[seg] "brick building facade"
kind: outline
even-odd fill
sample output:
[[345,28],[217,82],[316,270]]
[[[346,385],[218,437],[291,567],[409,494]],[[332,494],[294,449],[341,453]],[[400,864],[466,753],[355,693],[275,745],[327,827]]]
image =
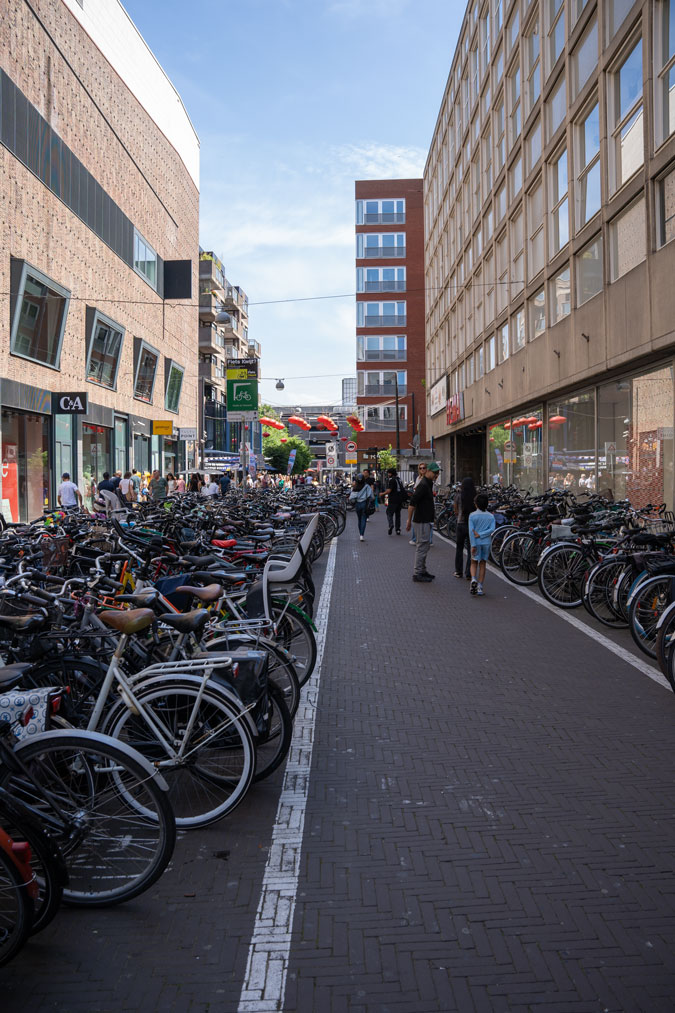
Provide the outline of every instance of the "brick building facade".
[[[3,0],[0,39],[0,295],[3,340],[0,346],[0,401],[2,412],[2,508],[5,519],[33,518],[54,501],[57,480],[65,469],[76,479],[87,501],[94,480],[105,470],[158,467],[174,471],[185,466],[194,445],[178,443],[179,428],[197,425],[199,142],[177,93],[117,0],[82,6],[75,0],[36,0],[31,6],[18,0]],[[87,392],[87,415],[59,415],[57,393]],[[155,420],[172,422],[172,436],[152,435]]]
[[367,448],[396,448],[396,388],[398,384],[399,442],[401,452],[408,453],[426,444],[426,414],[424,380],[425,356],[424,333],[425,307],[424,276],[423,192],[421,179],[355,181],[356,221],[357,404],[365,430],[357,439],[359,466],[373,462]]

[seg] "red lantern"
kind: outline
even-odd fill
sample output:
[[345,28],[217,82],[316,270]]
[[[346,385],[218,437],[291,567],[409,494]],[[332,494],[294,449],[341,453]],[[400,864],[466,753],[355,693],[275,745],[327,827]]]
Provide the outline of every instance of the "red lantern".
[[287,438],[286,437],[282,437],[281,439],[280,437],[280,442],[283,443],[287,442]]
[[511,427],[511,422],[509,421],[505,421],[507,422],[504,422],[502,427],[507,430],[509,430]]
[[559,415],[555,415],[549,418],[549,423],[555,425],[559,425],[565,423],[567,420],[565,416]]
[[265,438],[270,436],[270,433],[266,431],[262,433],[262,437]]

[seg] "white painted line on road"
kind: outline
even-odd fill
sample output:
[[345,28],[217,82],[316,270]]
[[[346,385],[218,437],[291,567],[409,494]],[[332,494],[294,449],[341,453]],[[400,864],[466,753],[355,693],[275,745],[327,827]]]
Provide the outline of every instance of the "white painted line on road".
[[295,717],[293,737],[289,753],[253,932],[248,953],[247,965],[239,1001],[238,1013],[260,1013],[283,1010],[290,953],[293,922],[297,893],[314,738],[314,730],[338,538],[332,538],[316,616],[317,633],[317,657],[314,672],[304,687],[301,704]]
[[[565,611],[554,606],[548,602],[539,594],[526,587],[522,587],[513,583],[495,566],[490,565],[489,572],[508,584],[510,588],[517,590],[535,602],[606,648],[627,663],[663,687],[671,691],[670,683],[660,672],[647,662],[635,656],[609,638]],[[453,547],[455,543],[435,530],[434,534]]]

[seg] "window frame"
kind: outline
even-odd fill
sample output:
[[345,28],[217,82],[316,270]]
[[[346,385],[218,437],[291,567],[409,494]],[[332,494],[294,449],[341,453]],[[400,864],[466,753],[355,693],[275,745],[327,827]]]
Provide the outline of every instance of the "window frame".
[[[153,404],[154,393],[160,361],[160,354],[158,350],[143,339],[138,339],[139,343],[136,350],[136,360],[134,365],[133,399],[146,404]],[[145,398],[137,393],[138,376],[142,358],[144,352],[148,352],[155,356],[156,361],[149,398]]]
[[[157,293],[158,288],[158,254],[151,245],[147,241],[136,227],[134,227],[133,242],[133,271],[140,277]],[[137,256],[137,248],[141,243],[145,248],[146,252],[150,252],[153,256],[154,268],[154,279],[138,266],[142,261]],[[146,258],[145,263],[148,262]]]
[[[569,244],[570,238],[569,176],[569,153],[566,143],[555,151],[548,163],[549,177],[549,213],[551,224],[549,231],[549,260],[554,257]],[[567,207],[567,239],[554,248],[554,240],[560,230],[558,217],[565,203]],[[566,163],[566,189],[556,197],[558,190],[558,164],[564,156]]]
[[[71,297],[71,292],[27,261],[17,258],[14,262],[21,265],[10,335],[9,351],[11,355],[18,357],[55,371],[60,371],[60,359]],[[36,358],[23,352],[15,350],[17,335],[21,318],[21,313],[27,279],[29,275],[39,284],[53,291],[58,296],[63,299],[64,303],[54,359],[54,364]]]
[[[604,263],[604,245],[602,232],[600,231],[593,236],[574,256],[574,275],[576,302],[577,309],[603,292],[605,286]],[[580,283],[579,272],[579,265],[582,261],[584,254],[593,246],[600,243],[601,259],[600,257],[601,273],[600,286],[598,290],[589,295],[580,302],[580,298],[583,288]]]
[[[669,6],[675,0],[655,0],[653,7],[654,14],[653,21],[653,91],[654,114],[654,146],[656,150],[668,140],[675,132],[675,126],[669,131],[666,127],[666,122],[670,119],[669,102],[664,102],[664,95],[669,95],[668,78],[672,71],[675,75],[675,40],[671,40],[672,50],[672,57],[667,54],[663,28],[664,22],[671,23],[665,14],[670,12]],[[671,100],[675,107],[675,97]]]
[[[646,198],[643,192],[622,208],[608,223],[609,258],[609,283],[612,284],[632,271],[647,259],[647,235],[646,231],[647,215]],[[643,257],[620,274],[616,272],[618,259],[617,224],[642,203],[643,208],[643,229],[642,233],[643,247]]]
[[[177,415],[180,413],[180,401],[182,393],[186,370],[184,366],[172,359],[167,359],[165,362],[165,393],[164,406],[165,410]],[[171,381],[171,375],[175,368],[181,375],[181,379],[176,406],[174,409],[168,403],[169,390]]]
[[[85,377],[86,381],[104,389],[116,391],[120,365],[126,332],[126,328],[95,307],[93,321],[87,344],[87,354],[85,366]],[[97,327],[101,323],[121,334],[119,348],[112,384],[107,384],[90,375],[91,359]]]
[[[549,326],[554,326],[571,314],[572,308],[572,273],[569,260],[564,267],[548,279],[548,284]],[[558,305],[557,293],[551,294],[557,282],[566,271],[568,275],[569,295],[569,299],[567,303],[568,309],[559,316],[553,316],[553,309]]]
[[[607,113],[608,156],[607,176],[609,187],[609,196],[613,196],[646,165],[644,147],[645,142],[644,109],[645,96],[644,79],[645,39],[640,30],[627,38],[613,66],[607,73],[608,80],[606,90],[608,106]],[[622,131],[632,123],[636,122],[639,115],[642,115],[642,159],[638,166],[627,176],[619,181],[621,164],[619,155]],[[619,93],[621,71],[635,51],[639,44],[641,51],[641,75],[639,95],[622,116],[621,112]]]

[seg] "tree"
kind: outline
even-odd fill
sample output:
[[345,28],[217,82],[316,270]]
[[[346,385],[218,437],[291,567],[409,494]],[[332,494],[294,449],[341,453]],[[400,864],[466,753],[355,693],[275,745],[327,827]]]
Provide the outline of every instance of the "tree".
[[381,470],[387,470],[390,468],[396,468],[398,463],[396,457],[392,451],[392,445],[390,444],[388,448],[379,451],[377,455],[378,467]]
[[289,437],[285,443],[280,443],[280,437],[285,434],[280,431],[275,431],[270,437],[265,440],[265,456],[274,470],[281,474],[287,474],[289,457],[291,449],[296,449],[296,456],[292,474],[298,474],[305,471],[311,462],[312,456],[307,444],[298,437]]

